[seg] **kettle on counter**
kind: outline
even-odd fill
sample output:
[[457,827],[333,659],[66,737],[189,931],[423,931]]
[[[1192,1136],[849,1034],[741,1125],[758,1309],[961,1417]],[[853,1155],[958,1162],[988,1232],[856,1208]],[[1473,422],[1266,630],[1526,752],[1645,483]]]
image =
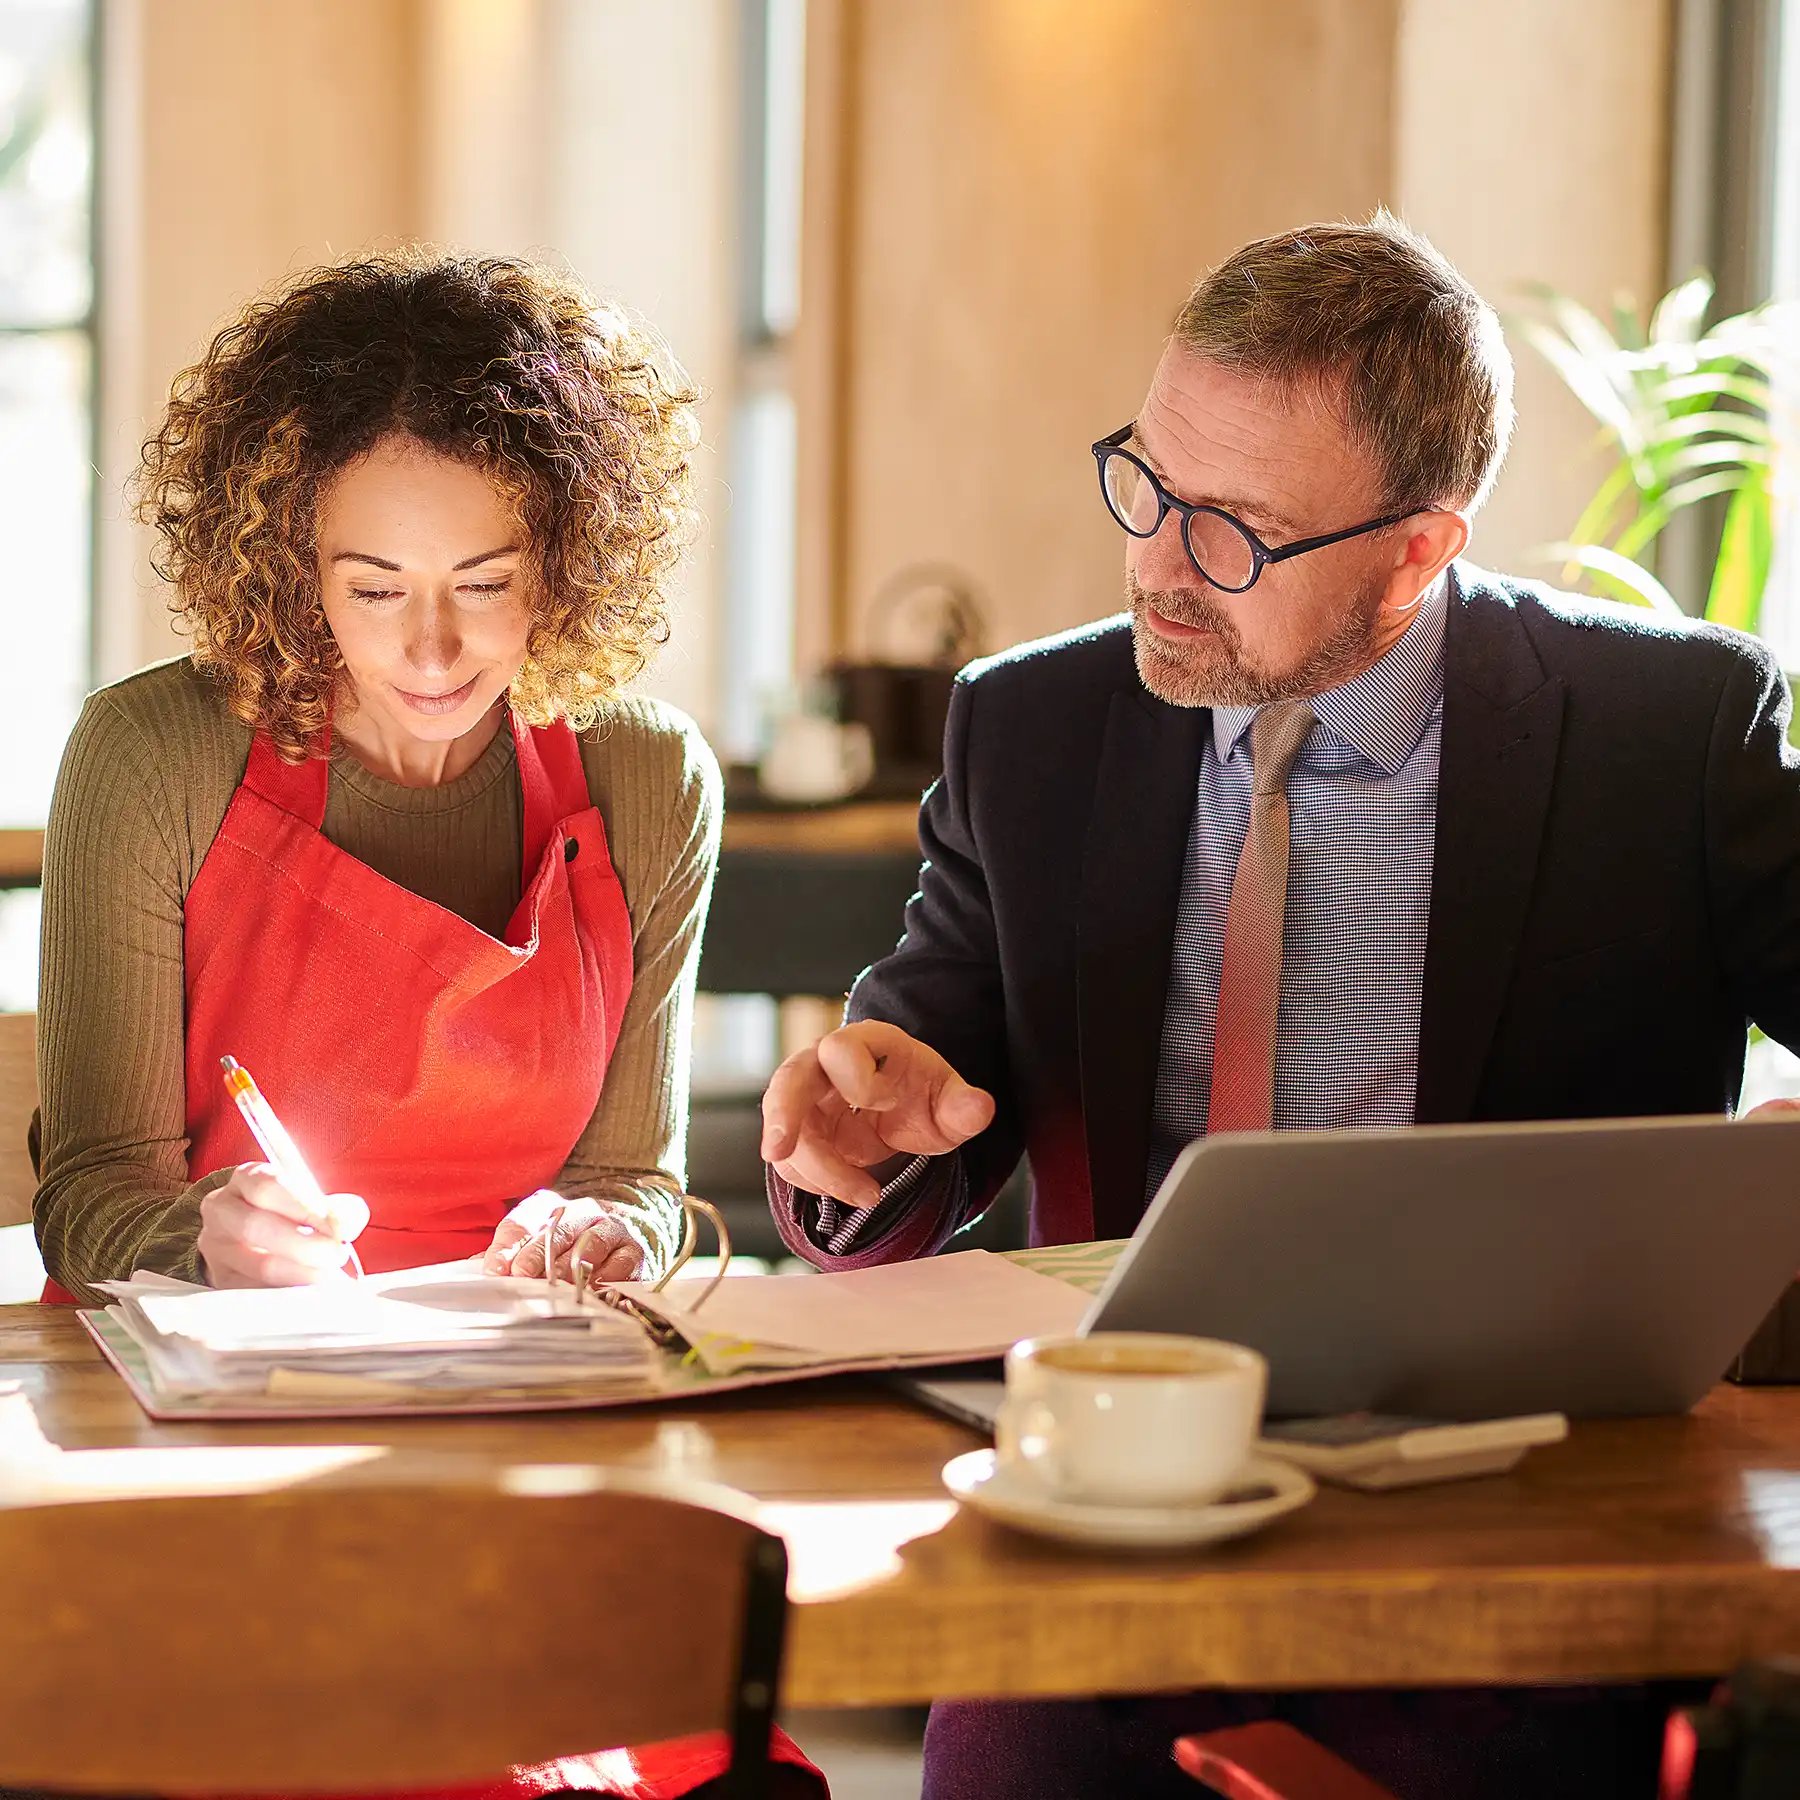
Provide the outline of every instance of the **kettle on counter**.
[[876,785],[886,792],[919,791],[941,773],[943,733],[956,672],[983,649],[984,621],[972,582],[964,571],[945,563],[920,563],[900,568],[878,588],[871,606],[877,661],[835,661],[824,672],[839,721],[864,726],[872,743]]

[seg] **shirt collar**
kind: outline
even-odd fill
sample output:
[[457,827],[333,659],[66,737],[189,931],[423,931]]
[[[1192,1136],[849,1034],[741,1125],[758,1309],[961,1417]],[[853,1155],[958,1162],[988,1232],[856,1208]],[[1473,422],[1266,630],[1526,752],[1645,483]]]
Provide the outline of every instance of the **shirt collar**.
[[[1310,697],[1318,723],[1391,776],[1409,761],[1443,695],[1443,652],[1447,612],[1447,584],[1440,578],[1428,593],[1415,618],[1397,642],[1373,665],[1342,685]],[[1212,730],[1215,753],[1221,762],[1227,760],[1252,724],[1258,709],[1251,707],[1213,707]]]

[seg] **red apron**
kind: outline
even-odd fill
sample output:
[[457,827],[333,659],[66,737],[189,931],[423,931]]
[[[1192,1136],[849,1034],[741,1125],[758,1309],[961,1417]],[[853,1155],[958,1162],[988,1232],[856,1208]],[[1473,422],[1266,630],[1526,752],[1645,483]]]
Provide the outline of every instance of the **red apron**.
[[[481,1253],[516,1200],[554,1184],[596,1106],[632,984],[632,926],[574,735],[564,724],[534,729],[512,716],[522,803],[522,897],[502,940],[399,886],[322,837],[330,764],[324,756],[289,765],[257,734],[243,780],[186,898],[185,921],[188,1179],[260,1156],[222,1082],[219,1057],[235,1055],[255,1077],[326,1190],[360,1193],[372,1216],[356,1247],[366,1269],[383,1272]],[[455,1791],[460,1800],[497,1800],[571,1786],[653,1800],[685,1794],[726,1767],[724,1735],[563,1760]],[[789,1740],[777,1733],[777,1760],[810,1768]],[[70,1298],[52,1284],[46,1300]]]

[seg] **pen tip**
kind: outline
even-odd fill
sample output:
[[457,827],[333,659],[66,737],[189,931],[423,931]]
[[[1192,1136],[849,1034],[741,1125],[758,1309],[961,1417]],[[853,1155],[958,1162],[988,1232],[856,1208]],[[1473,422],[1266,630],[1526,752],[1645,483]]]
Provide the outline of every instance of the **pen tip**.
[[219,1059],[222,1070],[228,1075],[234,1072],[240,1067],[235,1058],[226,1054]]

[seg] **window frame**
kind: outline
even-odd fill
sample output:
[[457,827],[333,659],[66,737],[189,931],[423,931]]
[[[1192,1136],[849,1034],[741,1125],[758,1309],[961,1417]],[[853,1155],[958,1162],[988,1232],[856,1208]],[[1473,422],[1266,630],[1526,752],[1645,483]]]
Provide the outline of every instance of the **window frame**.
[[85,345],[87,384],[84,438],[89,472],[86,528],[86,603],[82,623],[85,639],[81,664],[85,686],[91,688],[96,680],[101,626],[99,601],[102,548],[102,495],[104,460],[104,428],[101,415],[104,386],[102,317],[105,303],[104,231],[101,188],[104,151],[104,9],[100,0],[80,0],[79,10],[85,19],[84,50],[88,137],[87,214],[87,260],[89,275],[87,303],[82,314],[51,321],[14,321],[0,312],[0,341],[78,337]]

